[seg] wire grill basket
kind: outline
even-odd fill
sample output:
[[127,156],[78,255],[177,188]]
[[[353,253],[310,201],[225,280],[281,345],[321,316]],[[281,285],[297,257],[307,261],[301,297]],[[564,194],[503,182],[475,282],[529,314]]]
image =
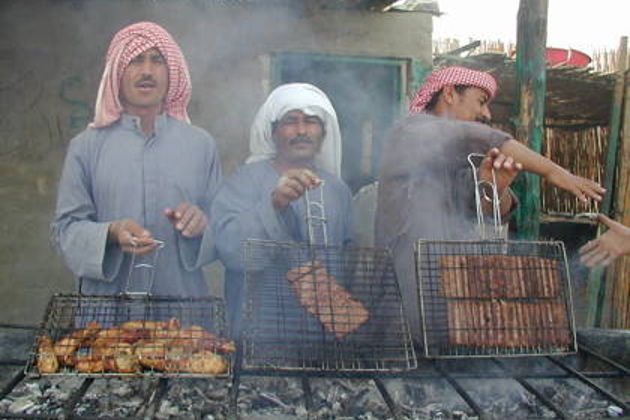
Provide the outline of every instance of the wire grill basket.
[[[483,159],[483,155],[470,154],[468,158],[474,174],[477,225],[481,239],[453,241],[418,240],[415,245],[415,258],[424,355],[430,357],[485,356],[507,356],[573,353],[577,350],[569,274],[564,246],[561,242],[539,241],[508,241],[504,239],[486,239],[491,235],[501,238],[501,219],[496,177],[492,170],[492,182],[479,180],[475,159]],[[493,230],[488,230],[485,224],[480,197],[484,187],[491,187]]]
[[577,351],[569,279],[564,247],[561,242],[501,241],[417,241],[417,270],[419,282],[419,295],[425,355],[431,357],[530,355],[569,353]]
[[228,377],[231,371],[232,354],[235,350],[234,344],[227,340],[223,302],[217,298],[185,298],[143,295],[93,296],[66,294],[56,294],[50,299],[40,331],[31,351],[25,371],[28,376],[51,375],[112,376],[202,377]]
[[249,240],[244,244],[246,296],[245,303],[245,319],[242,337],[244,368],[275,370],[360,371],[408,370],[417,366],[408,326],[403,316],[401,298],[390,255],[387,250],[350,248],[256,240]]

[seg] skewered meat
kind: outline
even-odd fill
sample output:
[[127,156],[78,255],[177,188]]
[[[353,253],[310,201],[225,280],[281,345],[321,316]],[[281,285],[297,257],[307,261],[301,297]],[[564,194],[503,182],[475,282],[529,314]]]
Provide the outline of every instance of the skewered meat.
[[37,367],[40,373],[54,373],[58,371],[59,367],[59,363],[54,351],[54,347],[52,339],[48,335],[44,335],[39,338],[38,351]]
[[57,341],[54,346],[54,353],[57,357],[60,364],[68,366],[73,366],[75,362],[75,354],[78,348],[89,343],[96,335],[101,327],[96,321],[91,321],[86,328],[75,331]]
[[158,340],[142,340],[135,344],[135,353],[138,358],[140,364],[145,368],[157,370],[165,370],[165,362],[167,351],[166,342]]
[[236,348],[234,342],[219,338],[213,334],[206,331],[200,326],[194,325],[186,329],[179,331],[178,334],[170,344],[171,347],[178,346],[182,346],[191,348],[195,351],[199,351],[203,349],[224,354],[231,354],[235,352]]
[[441,290],[444,297],[491,298],[557,298],[560,292],[560,270],[558,261],[536,257],[489,255],[445,255],[440,257],[441,281]]
[[288,271],[286,276],[301,305],[305,307],[309,313],[318,318],[327,331],[335,334],[337,338],[342,339],[348,334],[354,331],[368,320],[369,312],[360,301],[354,299],[348,291],[338,283],[336,279],[328,274],[321,260],[315,260],[301,265]]
[[568,346],[571,340],[567,315],[565,305],[558,301],[561,289],[559,263],[555,260],[533,257],[492,255],[446,255],[440,257],[440,290],[443,297],[447,298],[447,307],[449,342],[454,345],[516,347],[530,347],[547,345]]
[[105,367],[104,358],[100,357],[90,356],[77,356],[74,367],[77,372],[82,373],[105,373]]
[[103,329],[95,322],[89,324],[87,328],[75,331],[54,343],[50,337],[44,335],[40,340],[38,350],[38,366],[40,373],[53,373],[58,371],[60,365],[73,366],[76,372],[85,373],[102,373],[106,372],[125,373],[139,373],[143,368],[161,371],[186,373],[224,373],[227,369],[227,360],[215,353],[232,354],[235,350],[234,343],[216,336],[206,331],[200,326],[192,326],[182,330],[178,319],[173,318],[166,322],[148,321],[129,321],[117,326]]
[[141,371],[141,366],[138,358],[135,353],[132,345],[121,341],[116,348],[116,352],[111,356],[104,358],[104,366],[107,372],[130,373],[135,373]]
[[[491,300],[456,300],[447,302],[449,337],[449,343],[453,345],[478,346],[493,347],[530,347],[551,345],[560,346],[566,346],[570,344],[569,326],[564,304],[556,302],[548,302],[534,303],[518,301],[514,302],[497,299]],[[471,316],[471,314],[483,314],[480,316]]]
[[203,374],[219,374],[227,372],[228,366],[224,358],[210,351],[204,350],[188,358],[179,359],[177,362],[170,365],[168,369],[176,369],[175,371]]

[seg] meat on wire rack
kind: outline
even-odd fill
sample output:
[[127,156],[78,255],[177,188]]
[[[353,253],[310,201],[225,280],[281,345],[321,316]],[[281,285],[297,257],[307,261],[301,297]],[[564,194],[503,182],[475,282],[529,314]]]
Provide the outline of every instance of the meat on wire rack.
[[408,326],[403,315],[401,298],[390,253],[383,249],[342,247],[328,244],[323,188],[323,183],[313,190],[305,192],[306,218],[308,243],[301,243],[248,239],[244,245],[245,281],[246,296],[244,304],[245,320],[242,333],[243,369],[318,371],[401,371],[415,368],[417,363]]
[[[227,338],[223,300],[213,297],[183,297],[152,295],[156,264],[159,250],[165,245],[159,240],[159,246],[148,261],[137,261],[134,254],[130,257],[130,267],[124,292],[117,295],[97,296],[78,294],[56,294],[51,297],[24,372],[30,376],[48,375],[115,376],[198,377],[228,377],[231,372],[232,356],[235,350],[234,344]],[[147,287],[145,292],[131,291],[132,277],[145,278]]]
[[[577,349],[569,273],[564,243],[548,241],[513,241],[502,238],[500,206],[495,173],[492,169],[493,182],[479,181],[475,161],[485,156],[471,153],[468,157],[473,173],[478,230],[481,240],[418,240],[415,245],[416,269],[424,356],[431,357],[510,356],[575,353]],[[484,221],[480,189],[487,186],[491,188],[493,230],[489,230]]]

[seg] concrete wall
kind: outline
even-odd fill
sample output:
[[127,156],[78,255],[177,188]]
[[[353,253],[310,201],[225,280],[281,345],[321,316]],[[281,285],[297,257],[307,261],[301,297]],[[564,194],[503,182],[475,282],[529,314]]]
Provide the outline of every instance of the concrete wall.
[[169,30],[182,48],[189,63],[193,82],[193,97],[189,110],[193,123],[207,129],[217,140],[226,173],[231,172],[246,156],[250,121],[270,88],[269,53],[283,51],[307,51],[346,55],[414,58],[429,66],[431,62],[431,16],[417,13],[379,13],[348,11],[323,11],[310,16],[278,6],[266,7],[243,4],[217,4],[210,0],[82,0],[25,0],[19,1],[3,0],[0,4],[0,173],[0,322],[33,324],[40,321],[50,295],[55,292],[74,292],[74,283],[61,258],[52,250],[48,238],[48,226],[53,214],[58,177],[68,141],[90,121],[106,48],[113,34],[127,24],[142,20],[155,21]]

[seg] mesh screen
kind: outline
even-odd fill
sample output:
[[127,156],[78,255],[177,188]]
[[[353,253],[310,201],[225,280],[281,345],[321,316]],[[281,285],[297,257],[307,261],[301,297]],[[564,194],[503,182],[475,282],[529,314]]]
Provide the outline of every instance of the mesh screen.
[[250,240],[245,245],[246,283],[245,320],[243,328],[243,364],[244,368],[349,371],[406,370],[415,367],[416,361],[407,324],[403,317],[401,299],[390,254],[386,250],[370,249],[357,249]]
[[223,302],[216,298],[178,298],[142,295],[138,296],[123,295],[114,297],[57,294],[52,297],[47,308],[41,330],[36,339],[26,370],[28,375],[78,375],[101,376],[151,375],[163,377],[204,376],[226,377],[230,371],[232,354],[235,350],[234,344],[226,338],[226,329]]
[[416,243],[416,263],[425,355],[432,357],[519,355],[536,354],[562,354],[576,351],[575,332],[565,251],[562,242],[496,241],[421,241]]

